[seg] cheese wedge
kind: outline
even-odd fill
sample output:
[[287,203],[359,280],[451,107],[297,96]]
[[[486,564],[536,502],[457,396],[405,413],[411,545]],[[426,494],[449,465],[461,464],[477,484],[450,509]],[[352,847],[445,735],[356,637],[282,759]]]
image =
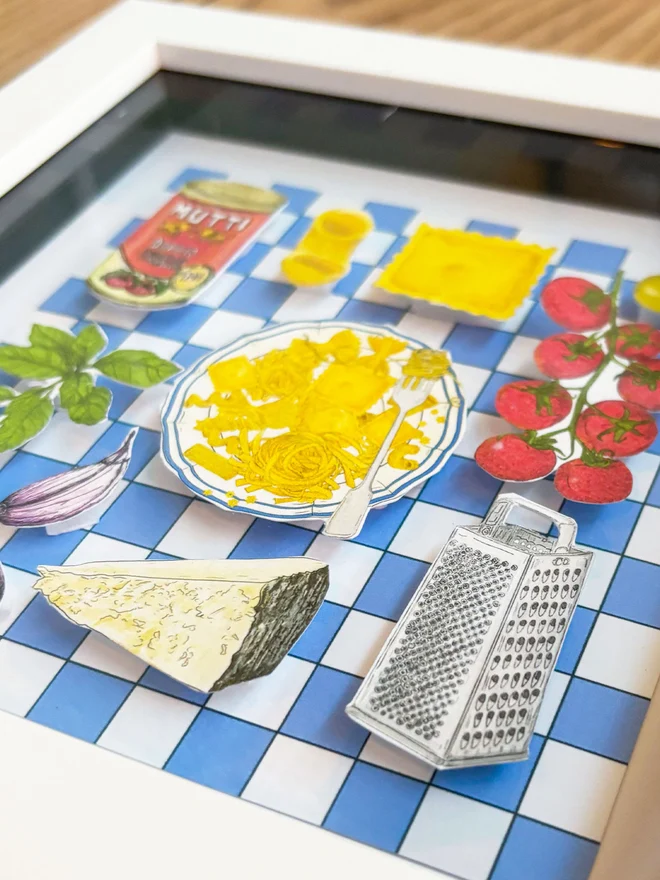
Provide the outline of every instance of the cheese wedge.
[[74,623],[96,630],[141,659],[192,688],[208,692],[270,673],[280,662],[316,614],[329,585],[327,564],[305,557],[279,559],[204,561],[145,561],[90,563],[76,566],[38,567],[41,578],[35,585],[55,608]]

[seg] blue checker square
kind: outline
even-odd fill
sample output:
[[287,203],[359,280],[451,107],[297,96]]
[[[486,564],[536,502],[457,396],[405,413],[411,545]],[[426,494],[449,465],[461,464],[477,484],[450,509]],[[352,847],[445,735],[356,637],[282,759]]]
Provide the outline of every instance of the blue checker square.
[[192,303],[188,305],[183,309],[167,309],[150,313],[140,324],[140,332],[177,341],[184,343],[188,341],[195,333],[213,314],[212,309]]
[[313,662],[319,661],[332,641],[348,613],[348,608],[325,600],[309,625],[297,641],[289,653],[295,657]]
[[192,181],[199,180],[208,180],[213,179],[218,180],[222,180],[228,177],[227,173],[202,168],[190,167],[185,169],[172,180],[167,186],[167,190],[174,193],[179,191],[184,185]]
[[613,246],[580,240],[573,240],[567,249],[561,260],[561,266],[564,268],[613,276],[618,270],[627,253],[626,249]]
[[488,369],[495,369],[513,339],[513,335],[503,331],[478,326],[458,324],[452,331],[443,346],[452,354],[452,359],[456,362]]
[[105,513],[98,524],[94,527],[94,531],[109,537],[150,548],[154,548],[174,524],[189,504],[190,499],[162,490],[131,483]]
[[[149,666],[146,670],[139,681],[140,685],[170,696],[190,702],[200,706],[204,704],[208,698],[207,694],[194,690],[186,685],[171,678],[154,667]],[[156,555],[152,554],[149,558],[152,559]]]
[[349,719],[344,710],[346,706],[353,698],[360,684],[360,679],[352,675],[319,665],[309,679],[299,697],[281,728],[281,732],[310,743],[325,747],[351,757],[357,757],[369,733]]
[[[210,354],[210,349],[204,348],[190,344],[185,345],[176,353],[175,360],[177,364],[184,369],[187,369],[198,362],[202,358]],[[171,378],[170,382],[177,381],[180,374]]]
[[53,293],[43,304],[41,308],[46,311],[52,312],[80,319],[84,318],[98,303],[97,299],[90,294],[86,282],[82,279],[70,278]]
[[352,299],[347,302],[340,312],[338,317],[345,321],[360,322],[377,325],[390,325],[398,323],[403,315],[402,311],[393,307],[361,300]]
[[333,288],[333,293],[348,297],[352,297],[362,285],[373,270],[372,266],[359,263],[352,263],[348,273],[344,277],[339,280]]
[[0,499],[4,499],[15,491],[29,484],[61,473],[71,468],[67,464],[19,450],[0,471]]
[[102,376],[98,376],[96,384],[110,389],[112,393],[112,400],[108,415],[110,419],[115,420],[120,419],[126,411],[138,398],[143,390],[120,384]]
[[[160,445],[160,435],[156,432],[141,428],[136,435],[133,445],[131,460],[126,472],[125,478],[132,481],[154,456],[158,453]],[[117,450],[121,446],[130,430],[129,426],[119,423],[112,423],[108,429],[80,461],[81,466],[98,462]]]
[[311,218],[303,216],[298,218],[289,228],[278,242],[279,247],[290,249],[294,249],[302,238],[310,228],[312,222]]
[[440,788],[473,798],[500,808],[513,811],[517,809],[534,770],[544,742],[544,737],[534,734],[530,742],[528,760],[504,764],[463,768],[458,772],[436,771],[431,783]]
[[61,565],[69,556],[87,534],[83,529],[58,535],[48,535],[45,529],[39,528],[18,530],[2,549],[2,562],[12,567],[37,574],[37,565]]
[[649,705],[649,700],[579,678],[573,677],[551,730],[551,738],[625,763],[629,761]]
[[485,236],[493,237],[497,237],[510,240],[517,237],[519,230],[515,227],[477,220],[473,220],[466,226],[466,231],[472,232],[476,232]]
[[534,300],[538,300],[545,287],[552,279],[556,270],[556,265],[551,264],[545,267],[545,271],[532,290],[529,297]]
[[89,742],[96,741],[122,704],[132,689],[132,684],[99,671],[68,662],[60,671],[28,714],[29,719]]
[[270,320],[275,313],[286,301],[294,290],[293,286],[287,283],[251,278],[245,278],[223,303],[223,309]]
[[[647,501],[650,504],[660,507],[660,469],[656,476],[648,496]],[[657,437],[656,440],[657,443]]]
[[275,734],[271,731],[208,709],[202,709],[167,763],[165,769],[177,775],[232,795],[239,795],[249,780]]
[[87,635],[87,630],[68,620],[53,607],[43,595],[38,593],[9,629],[6,635],[9,640],[64,658],[69,658]]
[[603,604],[602,610],[612,615],[660,629],[660,569],[652,564],[628,557],[622,557]]
[[405,497],[382,508],[370,510],[364,525],[358,536],[353,541],[379,549],[386,549],[406,517],[414,501]]
[[237,257],[230,267],[232,273],[245,276],[250,275],[257,266],[271,250],[270,246],[260,242],[255,242],[245,251]]
[[244,559],[252,559],[297,556],[303,556],[315,536],[315,532],[290,524],[257,518],[249,528],[231,553],[231,558]]
[[625,320],[634,321],[638,320],[639,316],[639,307],[634,298],[634,291],[637,282],[630,280],[623,280],[620,287],[618,303],[618,311],[619,317]]
[[535,303],[520,329],[520,334],[529,337],[541,340],[556,334],[566,332],[566,329],[562,327],[551,319],[546,313],[540,303]]
[[359,761],[352,769],[323,824],[327,829],[390,852],[396,852],[427,788],[423,783]]
[[501,481],[495,479],[486,473],[472,460],[453,455],[440,472],[428,480],[419,496],[420,500],[442,506],[447,504],[447,500],[451,497],[451,509],[480,516],[485,515],[502,485]]
[[379,231],[400,235],[417,214],[416,210],[409,208],[384,204],[375,202],[368,202],[364,207],[367,212],[372,216],[375,224],[375,228]]
[[161,551],[153,551],[146,557],[150,560],[161,561],[170,561],[177,560],[181,558],[176,556],[160,552]]
[[588,880],[598,849],[598,844],[549,826],[516,815],[490,879],[491,880]]
[[557,660],[556,667],[560,672],[569,674],[574,672],[591,630],[596,616],[596,612],[578,605],[574,612]]
[[378,264],[380,267],[384,267],[388,265],[396,255],[402,251],[409,241],[409,237],[403,236],[398,236],[381,258]]
[[604,505],[585,504],[577,502],[565,501],[560,511],[577,521],[580,544],[617,553],[623,552],[636,523],[642,507],[636,502],[626,500],[621,502]]
[[114,249],[119,248],[122,243],[144,223],[144,218],[133,218],[120,230],[113,236],[107,244],[108,247]]
[[415,591],[420,584],[429,568],[427,563],[389,552],[385,552],[381,558],[354,605],[357,610],[396,621],[400,617]]
[[482,390],[473,407],[476,411],[496,415],[495,401],[496,395],[500,388],[512,382],[519,381],[522,377],[500,372],[494,372],[489,378]]
[[313,203],[319,197],[320,192],[303,188],[284,185],[282,184],[276,184],[271,188],[287,198],[288,203],[284,208],[289,212],[300,215],[304,214]]
[[[658,429],[658,433],[653,443],[647,451],[654,454],[660,455],[660,413],[653,413]],[[659,497],[654,494],[655,499],[657,500],[650,502],[659,506],[660,506],[660,502],[656,499]]]

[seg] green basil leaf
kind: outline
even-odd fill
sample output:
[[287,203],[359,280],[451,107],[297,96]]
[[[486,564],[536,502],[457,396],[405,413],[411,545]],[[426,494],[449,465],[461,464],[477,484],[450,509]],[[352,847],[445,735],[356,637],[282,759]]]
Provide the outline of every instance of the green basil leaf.
[[4,412],[4,416],[0,422],[0,453],[17,448],[41,432],[49,422],[54,412],[53,402],[46,396],[42,396],[38,390],[27,391],[13,399],[9,404]]
[[72,334],[57,328],[45,325],[35,324],[31,329],[29,338],[31,345],[37,348],[50,349],[54,350],[60,353],[67,363],[73,364],[72,357],[75,338]]
[[96,325],[92,324],[82,329],[78,335],[74,339],[74,352],[76,356],[78,365],[81,366],[88,364],[92,358],[99,354],[106,348],[108,340],[106,334]]
[[75,423],[87,425],[94,425],[100,422],[107,417],[108,412],[112,399],[112,394],[110,390],[104,387],[96,387],[92,386],[88,394],[83,398],[77,402],[69,406],[67,410],[70,419]]
[[16,391],[12,388],[8,386],[0,386],[0,403],[13,399],[17,395]]
[[69,368],[69,364],[60,351],[54,349],[34,346],[24,348],[12,345],[0,346],[0,369],[12,375],[26,379],[41,379],[56,378],[65,374]]
[[136,387],[145,388],[155,386],[179,372],[179,367],[149,351],[127,350],[117,350],[99,359],[93,366],[105,376],[119,382]]
[[72,406],[76,405],[89,395],[94,385],[92,377],[87,373],[78,373],[66,378],[63,382],[60,389],[60,404],[67,410]]

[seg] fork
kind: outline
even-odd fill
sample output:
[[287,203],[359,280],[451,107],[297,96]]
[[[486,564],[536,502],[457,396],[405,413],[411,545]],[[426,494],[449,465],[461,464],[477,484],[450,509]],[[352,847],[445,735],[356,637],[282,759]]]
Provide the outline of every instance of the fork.
[[395,437],[409,411],[422,404],[428,396],[434,384],[434,380],[430,379],[415,380],[405,376],[395,387],[392,394],[392,402],[399,407],[399,412],[379,449],[362,482],[356,487],[349,490],[323,528],[323,532],[326,536],[341,538],[351,538],[359,533],[367,514],[374,493],[373,484],[378,471],[389,451]]

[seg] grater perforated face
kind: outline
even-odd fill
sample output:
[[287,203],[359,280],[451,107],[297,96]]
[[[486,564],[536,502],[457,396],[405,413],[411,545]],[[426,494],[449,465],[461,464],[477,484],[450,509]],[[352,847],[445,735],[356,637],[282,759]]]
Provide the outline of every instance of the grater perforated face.
[[456,700],[493,620],[511,584],[518,567],[514,562],[453,539],[446,547],[439,564],[418,601],[380,674],[369,700],[371,711],[379,715],[383,721],[428,742],[438,736],[450,709]]

